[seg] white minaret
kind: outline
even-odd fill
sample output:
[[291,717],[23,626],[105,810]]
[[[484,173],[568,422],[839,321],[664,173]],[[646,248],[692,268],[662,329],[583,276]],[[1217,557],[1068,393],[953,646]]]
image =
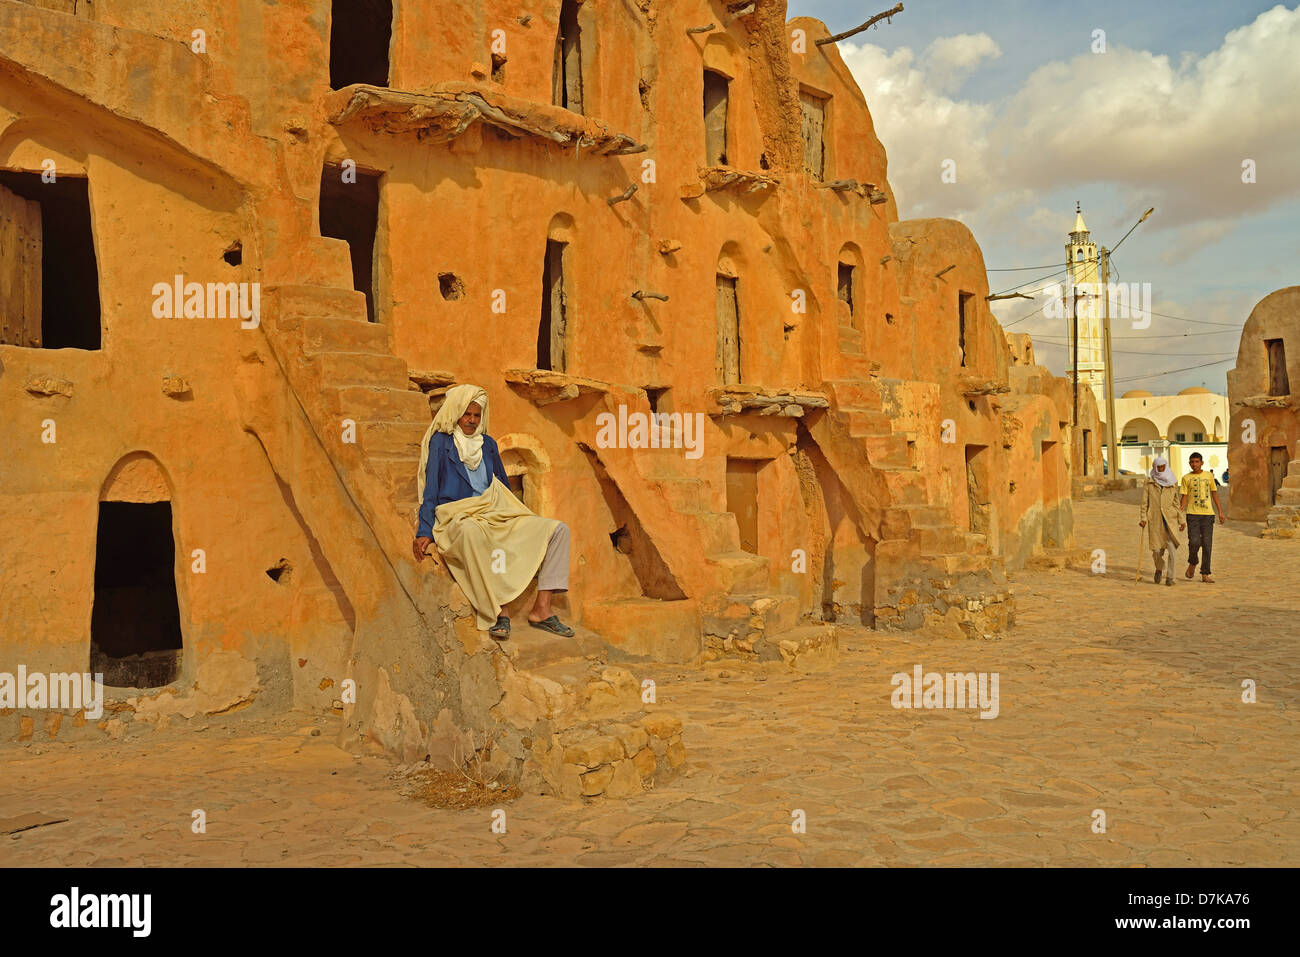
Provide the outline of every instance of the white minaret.
[[1096,245],[1092,242],[1079,206],[1076,202],[1076,219],[1066,247],[1068,261],[1065,305],[1067,345],[1070,349],[1066,365],[1074,375],[1074,361],[1072,331],[1074,309],[1073,298],[1075,286],[1082,295],[1078,302],[1078,381],[1092,389],[1103,417],[1105,409],[1104,384],[1105,373],[1101,291],[1098,284],[1098,261]]

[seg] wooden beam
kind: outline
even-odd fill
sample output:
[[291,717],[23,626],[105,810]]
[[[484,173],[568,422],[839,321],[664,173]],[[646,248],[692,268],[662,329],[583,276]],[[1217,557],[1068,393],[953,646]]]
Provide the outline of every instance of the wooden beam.
[[859,26],[850,30],[825,38],[816,41],[816,45],[820,46],[847,38],[865,30],[881,20],[890,18],[894,15],[903,11],[904,5],[900,2],[889,10],[875,15]]
[[638,191],[638,184],[630,184],[623,193],[617,196],[607,198],[607,203],[611,206],[624,201],[628,200]]

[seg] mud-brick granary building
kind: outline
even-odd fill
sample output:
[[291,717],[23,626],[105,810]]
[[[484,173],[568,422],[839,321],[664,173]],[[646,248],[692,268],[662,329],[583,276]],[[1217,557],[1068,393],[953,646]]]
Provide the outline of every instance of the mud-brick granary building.
[[[343,711],[349,734],[406,757],[453,761],[491,740],[488,763],[566,794],[623,793],[681,761],[679,728],[644,702],[639,682],[659,663],[714,653],[779,657],[806,668],[833,658],[835,622],[910,629],[929,623],[956,637],[1004,629],[1012,609],[1005,573],[1045,547],[1071,545],[1071,479],[1081,440],[1061,384],[1022,356],[1015,377],[1004,335],[989,312],[983,257],[969,230],[953,220],[899,221],[867,105],[820,21],[786,20],[784,0],[467,0],[455,3],[305,0],[237,4],[212,0],[0,0],[0,408],[6,443],[0,463],[0,670],[99,671],[180,693],[137,701],[135,722],[260,702]],[[514,487],[535,511],[563,519],[573,529],[572,584],[561,613],[582,627],[579,641],[498,646],[477,632],[465,599],[445,574],[411,559],[419,439],[448,384],[482,385]],[[602,433],[602,423],[661,413],[659,449]],[[692,449],[675,440],[677,420],[701,423]]]
[[1227,372],[1231,422],[1229,427],[1230,507],[1234,518],[1265,522],[1264,537],[1294,538],[1300,528],[1300,285],[1274,291],[1257,303],[1243,327],[1235,367]]

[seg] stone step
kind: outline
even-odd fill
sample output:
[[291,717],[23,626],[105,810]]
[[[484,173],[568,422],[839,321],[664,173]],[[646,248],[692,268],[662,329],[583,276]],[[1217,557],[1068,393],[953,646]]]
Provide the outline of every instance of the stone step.
[[602,636],[585,627],[573,625],[575,634],[571,637],[562,637],[531,627],[527,622],[525,611],[512,618],[511,638],[499,643],[500,650],[506,654],[517,669],[533,671],[553,665],[581,660],[603,660],[608,649]]
[[939,525],[929,526],[923,525],[913,528],[917,534],[920,548],[923,555],[932,556],[966,553],[966,532],[951,525]]
[[880,466],[886,465],[904,467],[911,467],[911,458],[908,443],[904,436],[892,435],[868,435],[858,438],[865,445],[871,465]]
[[359,423],[358,429],[361,445],[368,456],[401,457],[410,457],[412,468],[417,468],[423,439],[428,427],[428,423],[394,421],[367,421]]
[[410,456],[393,457],[379,456],[369,456],[369,463],[384,484],[391,500],[400,507],[406,507],[411,503],[417,502],[417,487],[418,459]]
[[851,379],[827,380],[824,385],[831,393],[836,407],[844,409],[882,410],[882,404],[877,386],[865,380]]
[[707,556],[706,561],[718,571],[722,590],[728,594],[751,593],[763,591],[768,587],[770,560],[766,557],[738,550],[734,552]]
[[689,514],[696,522],[700,532],[700,543],[703,553],[709,556],[741,552],[738,526],[734,515],[729,512],[698,512]]
[[352,385],[402,389],[408,383],[407,366],[404,360],[399,357],[389,354],[345,352],[319,352],[314,357],[324,383],[328,386],[342,387]]
[[1266,518],[1266,525],[1269,527],[1290,527],[1294,525],[1300,524],[1300,511],[1279,509],[1275,507],[1268,514]]
[[688,662],[703,650],[700,609],[694,599],[667,601],[649,598],[624,598],[587,601],[582,604],[583,624],[598,633],[605,643],[627,654],[663,662]]
[[266,288],[270,311],[278,320],[313,317],[327,317],[366,322],[367,316],[364,294],[359,291],[341,288],[310,285],[279,285]]
[[760,658],[778,657],[792,670],[802,673],[822,672],[833,668],[839,660],[838,630],[834,624],[812,624],[795,628],[783,633],[771,635],[755,646]]
[[555,729],[561,731],[590,721],[609,720],[638,713],[642,710],[640,681],[627,669],[584,658],[567,658],[533,668],[515,670],[513,675],[523,681],[525,685],[506,683],[506,695],[527,686],[524,692],[530,705],[541,710],[540,717],[553,722]]
[[1300,470],[1291,468],[1284,479],[1282,487],[1289,489],[1300,489]]
[[675,511],[683,513],[713,512],[713,497],[709,484],[702,479],[690,478],[661,478],[651,480],[660,487],[669,503]]
[[945,506],[928,503],[895,506],[900,510],[907,513],[911,518],[912,526],[925,525],[946,525],[951,524],[948,511]]
[[1284,487],[1278,489],[1276,495],[1275,503],[1279,505],[1300,505],[1300,489]]
[[882,411],[878,411],[862,409],[844,409],[843,412],[848,419],[850,434],[855,437],[874,436],[889,436],[893,434],[893,427],[891,418]]
[[902,466],[881,465],[877,470],[882,476],[890,493],[892,504],[897,505],[926,504],[926,493],[923,474],[914,468]]
[[407,389],[369,386],[345,386],[340,388],[326,389],[327,403],[340,417],[349,417],[357,421],[369,420],[386,421],[421,421],[427,426],[432,419],[427,397],[421,392]]
[[729,636],[752,640],[758,637],[780,634],[795,627],[799,618],[799,603],[797,597],[786,595],[749,595],[733,594],[722,599],[709,601],[702,609],[702,627],[705,634],[724,638]]
[[388,327],[382,324],[352,319],[310,317],[301,319],[299,332],[305,354],[312,355],[326,352],[384,354],[388,352]]
[[923,555],[924,561],[937,571],[943,571],[946,576],[958,576],[969,573],[976,574],[987,572],[990,561],[990,555],[970,552],[949,552],[944,554]]

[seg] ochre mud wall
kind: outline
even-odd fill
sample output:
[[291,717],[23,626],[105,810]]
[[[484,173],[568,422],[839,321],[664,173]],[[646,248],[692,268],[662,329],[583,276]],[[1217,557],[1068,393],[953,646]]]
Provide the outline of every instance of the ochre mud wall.
[[[1230,413],[1228,444],[1231,495],[1229,504],[1234,518],[1255,521],[1266,521],[1275,504],[1294,505],[1295,483],[1300,481],[1300,470],[1290,469],[1290,463],[1300,457],[1300,398],[1296,395],[1300,387],[1300,287],[1292,286],[1270,293],[1255,306],[1243,327],[1236,366],[1227,373]],[[1275,500],[1275,488],[1285,488]]]
[[[52,350],[0,343],[0,408],[13,436],[0,472],[0,516],[14,532],[0,544],[0,663],[80,670],[89,655],[97,508],[121,462],[150,460],[171,502],[185,682],[218,681],[206,661],[254,663],[263,701],[342,710],[353,733],[392,753],[454,762],[495,734],[492,762],[517,774],[528,758],[554,789],[598,793],[648,747],[634,723],[608,734],[625,756],[576,771],[559,742],[588,718],[636,711],[636,681],[624,670],[553,676],[582,649],[508,655],[475,630],[464,598],[446,575],[410,558],[419,439],[448,384],[473,381],[491,394],[491,427],[530,507],[573,528],[572,584],[560,611],[608,645],[644,660],[684,661],[703,653],[782,656],[794,667],[830,660],[835,621],[976,635],[1006,627],[1014,615],[1005,573],[1044,548],[1071,546],[1070,492],[1077,437],[1060,379],[1012,375],[1009,346],[988,308],[982,253],[967,228],[951,220],[899,221],[867,104],[819,21],[786,19],[783,1],[761,0],[739,17],[721,2],[578,4],[581,112],[552,103],[560,2],[398,4],[388,47],[388,85],[330,83],[333,6],[324,0],[258,5],[100,1],[73,16],[0,0],[0,172],[86,179],[100,306],[101,348]],[[256,320],[159,314],[157,285],[245,282],[260,298]],[[344,187],[374,177],[373,247],[321,235],[321,175]],[[698,420],[697,446],[644,449],[606,441],[601,418],[654,411]],[[702,115],[706,86],[726,92],[725,123]],[[353,256],[370,258],[369,305],[354,285]],[[660,765],[681,746],[669,722],[658,740]],[[718,345],[727,320],[735,350]],[[560,340],[544,332],[562,314]]]

